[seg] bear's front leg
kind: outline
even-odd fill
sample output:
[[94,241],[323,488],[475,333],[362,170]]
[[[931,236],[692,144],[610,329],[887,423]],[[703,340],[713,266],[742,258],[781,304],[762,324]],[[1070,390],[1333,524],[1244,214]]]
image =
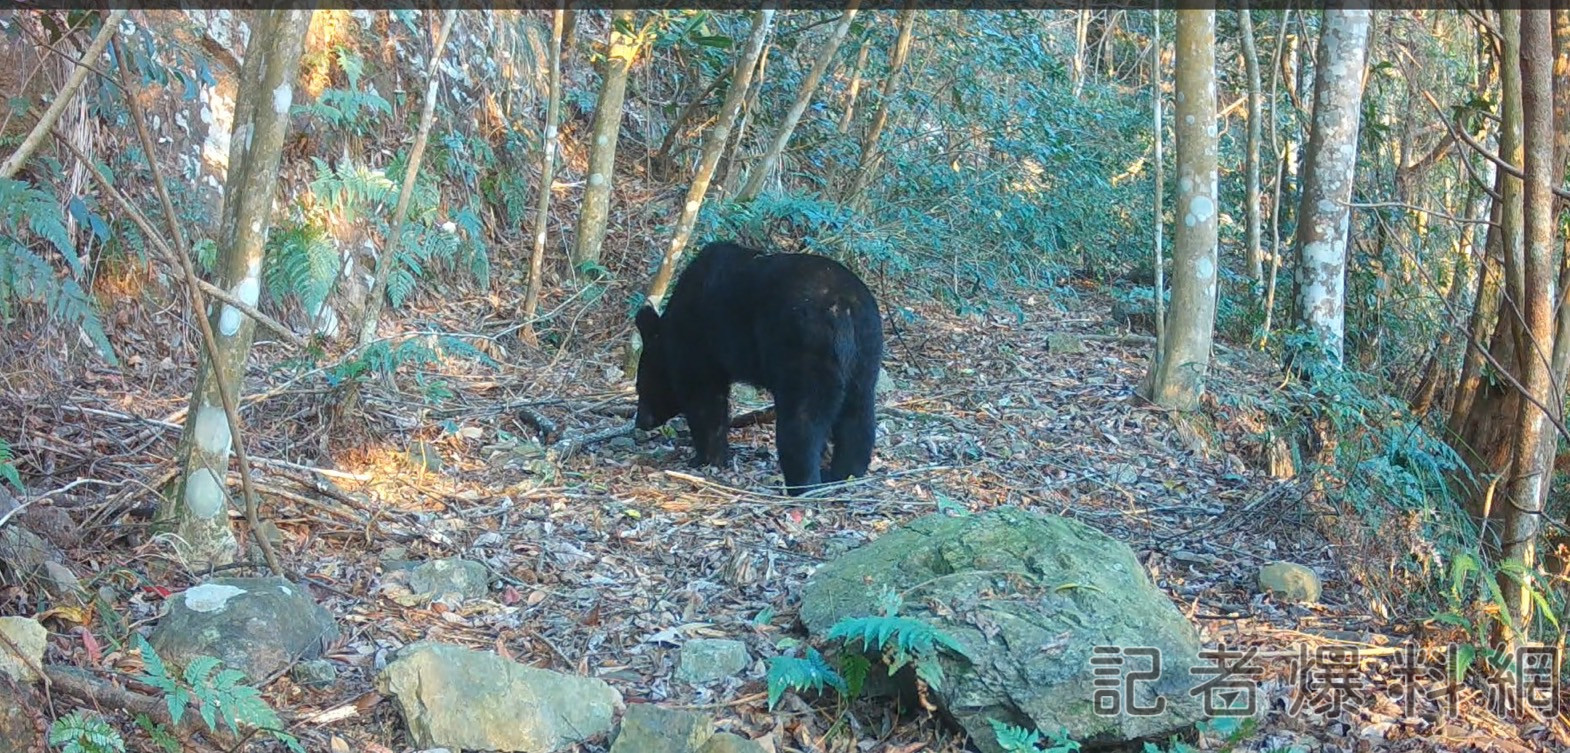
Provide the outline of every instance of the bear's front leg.
[[686,415],[696,453],[691,462],[692,467],[710,466],[723,467],[728,463],[728,443],[727,434],[729,426],[728,389],[723,386],[692,397]]

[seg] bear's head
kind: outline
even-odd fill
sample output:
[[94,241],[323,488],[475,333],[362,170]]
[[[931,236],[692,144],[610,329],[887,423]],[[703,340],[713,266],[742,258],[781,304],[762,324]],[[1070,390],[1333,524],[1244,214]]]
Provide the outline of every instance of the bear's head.
[[653,308],[646,305],[638,311],[635,320],[642,342],[642,346],[636,378],[638,401],[635,424],[638,429],[646,431],[662,425],[679,413],[680,405],[671,383],[666,361],[666,346],[661,337],[661,317]]

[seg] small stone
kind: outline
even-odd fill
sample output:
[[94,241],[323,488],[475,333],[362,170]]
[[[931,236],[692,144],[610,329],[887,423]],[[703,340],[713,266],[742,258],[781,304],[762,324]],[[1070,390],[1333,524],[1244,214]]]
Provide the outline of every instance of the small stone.
[[1047,334],[1048,352],[1059,355],[1066,354],[1078,354],[1087,352],[1083,338],[1077,334],[1062,332],[1055,332]]
[[1321,581],[1315,572],[1308,567],[1290,562],[1278,561],[1266,565],[1261,568],[1258,575],[1258,582],[1261,588],[1281,599],[1295,602],[1314,603],[1319,600],[1321,593]]
[[292,678],[302,686],[315,689],[329,687],[337,681],[337,670],[331,661],[318,659],[299,663],[291,671]]
[[624,436],[612,439],[608,444],[611,448],[623,450],[632,449],[636,448],[637,444],[633,438]]
[[375,679],[377,691],[394,699],[415,749],[489,750],[549,753],[562,750],[610,731],[616,709],[623,705],[620,693],[602,680],[574,676],[520,664],[491,653],[446,644],[423,642],[404,647]]
[[679,680],[695,684],[701,684],[737,675],[746,668],[750,660],[745,644],[739,641],[723,639],[691,639],[683,646],[680,652],[676,674]]
[[720,732],[709,738],[699,750],[698,753],[766,753],[765,748],[759,743],[754,740],[725,732]]
[[610,753],[690,753],[699,749],[713,734],[712,722],[709,717],[697,712],[666,709],[653,704],[636,704],[628,707]]
[[485,596],[489,587],[489,572],[482,563],[454,558],[432,560],[417,566],[409,573],[409,585],[415,594],[432,599],[443,599],[453,595],[462,600],[475,599]]
[[[34,619],[25,617],[0,617],[0,632],[10,644],[0,643],[0,674],[22,685],[27,685],[37,681],[38,677],[34,668],[41,665],[48,633],[46,629]],[[12,644],[21,654],[12,653]]]
[[875,394],[882,394],[893,391],[897,388],[893,379],[888,374],[886,370],[880,367],[878,378],[875,387]]

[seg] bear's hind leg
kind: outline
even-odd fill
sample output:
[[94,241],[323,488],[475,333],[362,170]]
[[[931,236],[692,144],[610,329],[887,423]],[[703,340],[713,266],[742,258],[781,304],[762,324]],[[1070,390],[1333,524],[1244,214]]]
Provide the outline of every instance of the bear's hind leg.
[[876,436],[875,397],[873,389],[853,387],[847,395],[832,429],[833,446],[830,468],[823,481],[830,482],[839,482],[851,477],[864,477],[867,473]]
[[832,393],[804,394],[785,392],[776,394],[777,419],[776,428],[776,448],[787,494],[794,496],[799,495],[820,483],[822,458],[828,441],[831,419],[838,411],[840,399]]

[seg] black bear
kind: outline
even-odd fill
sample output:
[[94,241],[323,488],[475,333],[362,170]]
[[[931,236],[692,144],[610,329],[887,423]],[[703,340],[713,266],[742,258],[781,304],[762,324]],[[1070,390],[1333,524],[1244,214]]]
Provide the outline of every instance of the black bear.
[[[826,257],[800,253],[770,253],[718,241],[702,248],[676,281],[663,315],[646,305],[637,312],[636,323],[643,343],[636,383],[638,398],[636,426],[643,431],[658,427],[679,413],[687,418],[696,452],[691,465],[723,465],[728,461],[729,389],[737,381],[770,391],[776,410],[776,449],[787,493],[796,496],[817,485],[866,474],[875,438],[875,391],[883,349],[881,318],[876,300],[861,279],[840,263]],[[833,448],[828,470],[819,467],[829,440]]]

